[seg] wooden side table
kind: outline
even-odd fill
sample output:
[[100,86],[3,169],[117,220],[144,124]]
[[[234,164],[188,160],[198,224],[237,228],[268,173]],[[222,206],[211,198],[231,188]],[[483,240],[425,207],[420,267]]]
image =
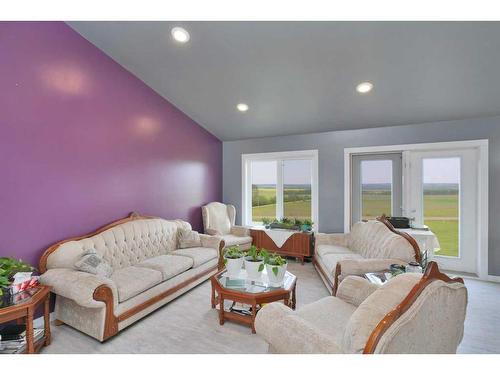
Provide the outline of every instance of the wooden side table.
[[[25,351],[21,353],[31,354],[36,353],[44,346],[48,346],[51,341],[49,314],[49,307],[50,287],[42,285],[35,287],[38,290],[30,297],[26,300],[16,304],[14,302],[9,304],[4,307],[0,307],[0,323],[16,320],[18,324],[22,323],[24,321],[26,325],[26,337],[27,343]],[[44,305],[44,335],[34,343],[33,321],[34,319],[34,314],[37,308],[42,304]]]
[[254,245],[259,248],[264,248],[274,253],[284,256],[294,257],[301,260],[301,263],[304,264],[304,258],[313,256],[313,232],[297,232],[292,234],[280,248],[274,242],[267,234],[265,230],[253,228],[250,230]]

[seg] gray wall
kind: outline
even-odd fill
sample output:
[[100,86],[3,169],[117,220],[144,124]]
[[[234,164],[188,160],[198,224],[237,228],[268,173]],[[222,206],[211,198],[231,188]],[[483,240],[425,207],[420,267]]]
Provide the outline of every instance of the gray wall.
[[342,232],[344,227],[344,164],[343,156],[344,148],[353,147],[451,141],[482,139],[489,139],[489,227],[489,274],[500,275],[500,232],[497,228],[500,221],[500,199],[496,199],[495,192],[500,191],[500,116],[494,117],[413,125],[320,133],[278,137],[273,137],[223,142],[223,200],[236,206],[238,223],[241,219],[241,154],[252,153],[319,149],[319,230],[323,232]]

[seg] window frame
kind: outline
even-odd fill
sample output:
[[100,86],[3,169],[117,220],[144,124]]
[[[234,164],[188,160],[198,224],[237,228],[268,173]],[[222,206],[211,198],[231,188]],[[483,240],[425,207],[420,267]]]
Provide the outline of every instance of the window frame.
[[262,224],[259,222],[253,222],[252,217],[252,209],[251,162],[258,161],[277,161],[276,205],[277,217],[282,217],[284,208],[283,205],[283,171],[282,162],[288,160],[311,160],[311,218],[313,222],[313,230],[318,231],[319,227],[318,216],[318,188],[319,184],[318,173],[318,150],[303,150],[299,151],[293,151],[264,153],[242,154],[242,225],[247,226],[256,226]]

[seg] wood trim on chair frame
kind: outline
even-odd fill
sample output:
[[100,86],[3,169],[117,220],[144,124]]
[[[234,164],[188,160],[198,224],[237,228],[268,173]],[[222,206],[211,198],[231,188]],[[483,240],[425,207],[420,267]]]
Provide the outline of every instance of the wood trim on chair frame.
[[421,280],[415,285],[404,299],[391,311],[381,320],[372,332],[364,348],[363,354],[373,354],[379,341],[388,328],[408,310],[428,285],[435,280],[441,280],[447,283],[464,283],[462,278],[449,278],[446,274],[441,273],[436,262],[430,261],[428,266]]
[[[118,327],[118,323],[127,319],[183,288],[212,272],[219,271],[224,268],[223,257],[223,251],[225,244],[224,240],[221,240],[219,246],[218,264],[202,272],[163,292],[128,310],[116,317],[114,313],[114,306],[113,293],[110,287],[104,284],[99,286],[94,290],[93,297],[95,301],[101,301],[105,303],[105,322],[103,336],[103,342],[119,332]],[[91,237],[116,226],[127,222],[144,219],[161,219],[160,217],[141,215],[133,211],[128,217],[113,222],[99,228],[93,232],[82,236],[74,237],[60,241],[51,246],[45,251],[40,260],[39,265],[40,274],[46,272],[47,259],[55,250],[65,243]]]

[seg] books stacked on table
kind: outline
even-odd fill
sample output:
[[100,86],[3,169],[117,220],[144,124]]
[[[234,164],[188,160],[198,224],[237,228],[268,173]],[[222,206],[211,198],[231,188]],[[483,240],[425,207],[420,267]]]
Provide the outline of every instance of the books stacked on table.
[[[8,325],[4,327],[0,330],[0,354],[14,354],[22,352],[26,349],[27,344],[26,339],[26,326],[23,324],[19,325]],[[34,329],[34,343],[40,339],[44,336],[44,329]]]

